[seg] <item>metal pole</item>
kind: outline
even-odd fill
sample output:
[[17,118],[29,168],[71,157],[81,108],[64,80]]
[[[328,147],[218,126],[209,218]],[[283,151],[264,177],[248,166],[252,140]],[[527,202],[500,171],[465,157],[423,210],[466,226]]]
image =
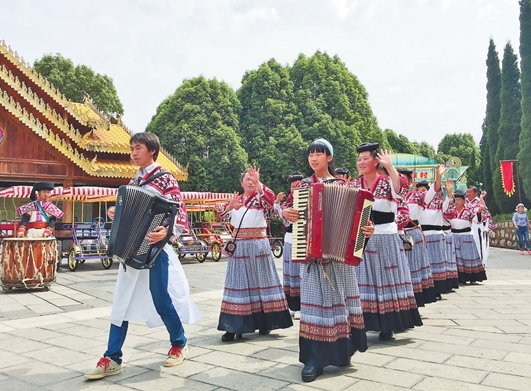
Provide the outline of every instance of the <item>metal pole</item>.
[[514,160],[516,167],[516,171],[517,183],[518,193],[519,203],[521,203],[521,195],[520,186],[519,175],[518,160]]

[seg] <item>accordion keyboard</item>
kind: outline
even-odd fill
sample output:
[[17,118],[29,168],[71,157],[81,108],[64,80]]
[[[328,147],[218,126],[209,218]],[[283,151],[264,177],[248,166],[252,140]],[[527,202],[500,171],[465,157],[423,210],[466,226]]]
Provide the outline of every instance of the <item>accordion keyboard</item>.
[[292,245],[292,260],[302,262],[306,260],[307,252],[306,226],[307,220],[305,216],[308,204],[309,188],[301,188],[293,192],[293,208],[299,212],[299,219],[293,224]]

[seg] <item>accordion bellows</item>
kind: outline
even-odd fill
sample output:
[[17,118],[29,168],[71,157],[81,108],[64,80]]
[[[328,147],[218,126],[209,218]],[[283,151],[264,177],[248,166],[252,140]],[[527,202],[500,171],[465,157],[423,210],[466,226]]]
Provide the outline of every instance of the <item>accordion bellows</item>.
[[[145,269],[151,267],[172,234],[173,223],[179,205],[162,197],[158,194],[151,192],[140,187],[127,185],[119,188],[117,196],[115,215],[111,232],[107,255],[136,269]],[[167,238],[150,246],[145,236],[159,226],[165,225],[165,220],[169,226]]]
[[321,259],[355,265],[360,263],[365,244],[365,239],[361,227],[365,226],[370,217],[373,199],[373,194],[365,190],[348,187],[334,183],[314,183],[307,188],[295,189],[294,194],[294,208],[299,211],[299,219],[293,226],[292,251],[292,262],[303,262]]

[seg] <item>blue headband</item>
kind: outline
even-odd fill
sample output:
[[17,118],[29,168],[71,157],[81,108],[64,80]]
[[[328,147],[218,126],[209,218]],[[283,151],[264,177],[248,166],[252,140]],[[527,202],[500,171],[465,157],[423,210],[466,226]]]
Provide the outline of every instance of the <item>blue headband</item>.
[[314,141],[314,142],[322,144],[327,147],[327,148],[329,151],[331,156],[333,156],[333,148],[331,144],[326,140],[321,138]]

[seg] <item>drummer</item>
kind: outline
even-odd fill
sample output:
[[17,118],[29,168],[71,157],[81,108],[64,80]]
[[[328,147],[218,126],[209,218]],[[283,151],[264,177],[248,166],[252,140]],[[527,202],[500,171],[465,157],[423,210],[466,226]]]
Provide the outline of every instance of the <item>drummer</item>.
[[17,231],[17,237],[40,238],[46,238],[51,236],[57,219],[63,217],[63,212],[49,200],[51,193],[54,188],[54,184],[49,182],[38,182],[33,187],[30,196],[31,202],[21,206],[17,207],[18,215],[22,216],[20,225]]

